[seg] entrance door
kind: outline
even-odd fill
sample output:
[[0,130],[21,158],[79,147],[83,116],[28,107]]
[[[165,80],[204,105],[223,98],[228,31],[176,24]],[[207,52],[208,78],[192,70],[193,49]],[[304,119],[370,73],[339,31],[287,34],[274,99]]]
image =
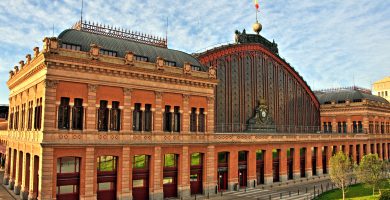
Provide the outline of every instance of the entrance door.
[[198,194],[202,194],[203,191],[202,186],[203,188],[202,182],[203,178],[202,173],[203,175],[203,155],[200,153],[192,153],[190,159],[190,185],[191,195]]
[[317,175],[316,167],[317,159],[317,147],[314,147],[312,151],[312,175]]
[[224,191],[228,189],[228,173],[227,168],[222,168],[224,169],[218,169],[218,191]]
[[168,198],[177,197],[177,189],[178,165],[177,161],[178,161],[177,157],[179,157],[175,154],[165,154],[164,156],[164,160],[163,179],[163,188],[164,198]]
[[198,194],[202,194],[202,169],[197,169],[193,167],[191,167],[190,177],[190,181],[191,195]]
[[117,157],[113,156],[101,156],[97,158],[98,169],[97,172],[97,200],[115,200],[116,198],[116,193],[117,171]]
[[238,154],[238,172],[239,182],[239,186],[243,188],[247,187],[247,158],[248,154],[247,151],[239,151]]
[[301,148],[300,151],[300,169],[301,177],[305,177],[305,173],[306,161],[306,150],[305,148]]
[[327,147],[324,147],[322,154],[322,158],[323,172],[325,174],[327,174]]
[[133,172],[132,190],[133,200],[149,200],[149,156],[147,155],[135,155],[133,159],[133,167],[132,174]]
[[247,187],[247,172],[246,165],[244,169],[239,169],[238,176],[239,174],[239,184],[240,188],[243,188]]

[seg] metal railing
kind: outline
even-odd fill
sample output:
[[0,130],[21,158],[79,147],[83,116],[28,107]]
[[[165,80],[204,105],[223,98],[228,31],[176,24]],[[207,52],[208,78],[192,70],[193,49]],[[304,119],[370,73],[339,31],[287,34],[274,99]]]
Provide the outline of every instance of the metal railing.
[[356,132],[341,133],[335,132],[325,132],[321,130],[321,126],[305,126],[283,125],[266,125],[260,126],[251,124],[233,123],[225,123],[221,124],[216,124],[215,127],[214,131],[217,133],[241,133],[245,132],[252,133],[293,133],[291,134],[298,133],[307,133],[314,134],[312,133],[325,134],[361,134],[367,133],[367,130],[363,130],[363,131],[358,133]]

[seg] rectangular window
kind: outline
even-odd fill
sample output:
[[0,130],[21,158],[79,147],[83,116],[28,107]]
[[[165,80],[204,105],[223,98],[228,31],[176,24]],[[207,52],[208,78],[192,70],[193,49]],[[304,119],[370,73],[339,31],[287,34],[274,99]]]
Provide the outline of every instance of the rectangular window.
[[201,71],[201,70],[200,66],[197,66],[191,65],[191,69],[194,71]]
[[353,130],[353,133],[357,133],[358,132],[357,127],[357,122],[355,121],[353,121],[353,128],[352,126]]
[[63,185],[61,186],[57,186],[57,195],[64,194],[69,194],[78,193],[78,185]]
[[101,156],[97,158],[97,164],[98,164],[97,168],[98,172],[109,171],[116,171],[117,160],[115,156]]
[[41,128],[42,112],[42,98],[40,98],[36,100],[35,113],[34,119],[35,117],[34,127],[36,130],[40,130]]
[[228,153],[224,152],[220,152],[222,153],[218,153],[218,163],[227,163],[228,159],[227,156],[228,158]]
[[69,173],[79,173],[80,159],[79,157],[62,157],[57,159],[57,172],[58,174]]
[[13,128],[14,114],[14,108],[11,108],[9,120],[9,130],[12,130]]
[[175,154],[165,154],[164,157],[164,167],[176,167],[177,165],[177,155]]
[[328,132],[327,127],[327,123],[325,122],[323,122],[323,129],[324,133],[327,133]]
[[174,127],[173,131],[176,132],[180,132],[181,128],[181,121],[180,114],[181,116],[180,111],[180,107],[176,106],[174,108]]
[[102,183],[98,183],[98,190],[101,191],[107,190],[111,190],[115,189],[115,183],[113,182],[100,182]]
[[25,117],[26,113],[26,104],[24,104],[26,103],[22,104],[22,108],[21,119],[21,129],[24,129],[25,127],[25,119],[26,115]]
[[343,123],[343,133],[347,133],[347,126],[345,120]]
[[83,115],[84,111],[83,104],[83,99],[77,98],[75,98],[74,101],[74,106],[72,112],[72,129],[77,130],[82,130],[83,128]]
[[19,126],[18,128],[19,122],[19,106],[16,106],[15,116],[15,120],[14,129],[18,130]]
[[338,122],[337,129],[338,127],[338,133],[342,133],[342,127],[341,122]]
[[164,177],[163,180],[163,184],[173,184],[174,182],[174,181],[173,177]]
[[164,65],[167,66],[176,66],[176,62],[165,60],[164,61]]
[[69,129],[70,115],[70,107],[69,105],[70,99],[66,97],[61,97],[60,106],[59,104],[58,113],[58,128],[61,129]]
[[330,122],[328,122],[328,132],[331,133],[332,133],[332,123]]
[[116,57],[117,56],[117,52],[109,50],[104,49],[100,49],[100,54],[110,56]]
[[139,61],[148,62],[148,57],[144,56],[136,55],[134,55],[135,60]]
[[32,124],[33,108],[33,101],[31,101],[29,102],[28,115],[28,120],[27,129],[30,130],[32,129]]
[[140,169],[148,168],[148,156],[146,155],[135,155],[133,161],[133,168]]
[[373,134],[372,133],[374,132],[374,128],[373,121],[369,121],[369,133]]
[[205,118],[206,120],[205,114],[205,110],[204,108],[200,108],[199,110],[198,121],[198,131],[201,132],[205,132]]
[[145,104],[145,123],[144,121],[145,127],[145,131],[150,132],[152,131],[152,105],[150,104]]
[[133,180],[133,188],[142,187],[144,187],[144,181],[145,183],[144,179],[140,179],[136,180]]
[[72,50],[79,51],[81,50],[81,46],[79,45],[72,44],[62,43],[61,47],[67,49]]
[[197,118],[196,113],[196,108],[191,108],[190,121],[190,132],[197,132],[197,121],[196,116]]
[[110,129],[114,131],[120,131],[120,115],[119,102],[115,101],[112,102],[111,116]]
[[247,152],[243,151],[241,151],[237,154],[240,154],[238,155],[238,159],[239,163],[241,161],[247,161]]
[[363,133],[363,130],[362,121],[358,121],[358,133]]
[[108,102],[103,100],[100,101],[100,106],[98,110],[98,131],[108,131],[108,119],[109,115],[108,108]]
[[257,152],[256,150],[256,160],[263,160],[264,156],[264,152],[262,150],[258,150]]
[[191,166],[197,166],[202,164],[202,158],[201,153],[194,153],[192,154],[191,155]]
[[171,132],[172,130],[172,113],[170,112],[171,106],[167,105],[166,104],[163,118],[164,122],[164,131],[167,132]]
[[139,103],[135,103],[134,107],[133,116],[133,130],[136,131],[142,131],[142,117],[141,104]]

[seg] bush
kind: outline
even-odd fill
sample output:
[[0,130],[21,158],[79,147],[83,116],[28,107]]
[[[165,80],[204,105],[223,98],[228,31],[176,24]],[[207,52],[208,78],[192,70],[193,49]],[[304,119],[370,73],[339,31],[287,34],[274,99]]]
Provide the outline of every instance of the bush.
[[384,190],[386,191],[381,191],[381,196],[380,194],[379,200],[390,200],[390,190]]

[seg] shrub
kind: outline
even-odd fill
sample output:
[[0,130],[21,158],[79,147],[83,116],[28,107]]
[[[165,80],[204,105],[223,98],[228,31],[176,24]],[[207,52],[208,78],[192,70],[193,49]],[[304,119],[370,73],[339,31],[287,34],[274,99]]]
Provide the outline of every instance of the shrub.
[[381,196],[380,194],[379,200],[390,200],[390,190],[384,190],[386,191],[381,191]]

